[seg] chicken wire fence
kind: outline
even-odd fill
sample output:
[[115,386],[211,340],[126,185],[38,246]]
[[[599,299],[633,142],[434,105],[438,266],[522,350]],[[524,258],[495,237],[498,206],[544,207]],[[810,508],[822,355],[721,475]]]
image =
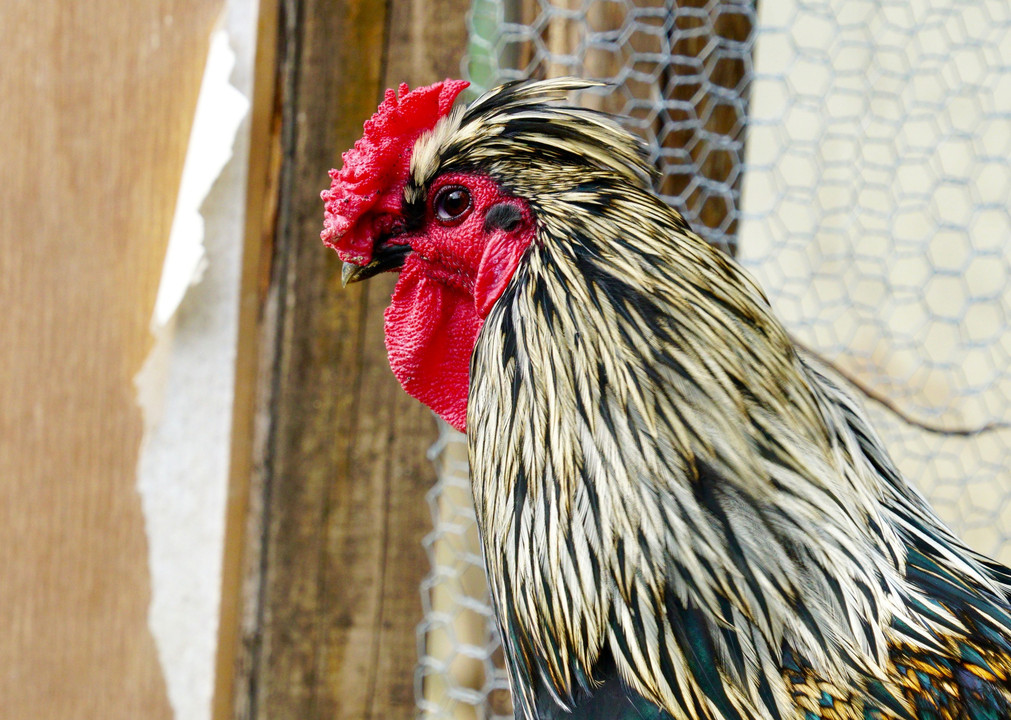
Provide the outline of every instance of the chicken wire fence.
[[[1011,433],[999,428],[963,433],[1008,421],[1011,395],[1011,242],[1011,5],[1005,0],[764,0],[759,3],[729,0],[473,0],[465,73],[479,91],[509,79],[572,75],[608,81],[603,92],[586,91],[580,102],[617,114],[628,128],[643,138],[661,175],[657,189],[706,239],[733,253],[757,278],[794,337],[894,406],[867,401],[868,409],[900,467],[971,547],[1006,561],[1011,560]],[[432,568],[422,588],[425,616],[419,630],[418,709],[424,719],[509,718],[511,710],[475,526],[463,437],[444,426],[431,454],[440,478],[429,494],[435,528],[425,541]]]

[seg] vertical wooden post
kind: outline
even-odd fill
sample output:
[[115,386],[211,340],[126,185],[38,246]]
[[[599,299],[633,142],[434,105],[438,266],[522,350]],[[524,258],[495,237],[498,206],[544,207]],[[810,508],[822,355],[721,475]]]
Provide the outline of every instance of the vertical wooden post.
[[264,465],[269,413],[270,384],[260,380],[268,377],[277,345],[271,340],[276,324],[276,301],[268,307],[267,302],[278,209],[281,159],[280,69],[277,62],[279,40],[278,29],[280,0],[258,0],[258,11],[247,184],[247,191],[238,324],[229,483],[227,492],[221,592],[212,720],[252,717],[250,684],[254,660],[258,657],[259,583],[262,558]]
[[[413,716],[417,625],[421,618],[419,585],[427,566],[420,538],[431,528],[424,494],[435,478],[425,452],[437,435],[431,412],[404,394],[390,372],[383,343],[382,314],[388,302],[393,278],[379,278],[344,290],[340,285],[340,261],[318,241],[323,216],[319,192],[328,184],[327,169],[339,164],[339,152],[353,145],[386,88],[405,80],[415,85],[455,75],[465,46],[464,1],[375,0],[281,0],[276,17],[276,73],[261,65],[258,90],[274,91],[274,123],[262,121],[259,139],[277,142],[279,163],[272,174],[269,158],[264,161],[265,180],[249,180],[265,206],[277,208],[274,236],[249,246],[270,264],[249,259],[245,286],[258,305],[240,329],[240,346],[259,360],[236,410],[237,452],[249,453],[236,463],[237,508],[250,510],[251,520],[245,530],[237,512],[231,520],[231,567],[245,566],[241,606],[230,611],[231,637],[221,656],[216,718],[323,720]],[[233,569],[228,592],[237,593],[239,573]],[[236,550],[235,537],[245,538],[243,552]]]

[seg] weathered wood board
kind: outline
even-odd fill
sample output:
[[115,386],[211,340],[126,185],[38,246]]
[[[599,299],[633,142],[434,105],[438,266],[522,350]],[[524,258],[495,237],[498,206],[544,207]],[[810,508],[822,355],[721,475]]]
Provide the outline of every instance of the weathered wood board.
[[339,259],[319,242],[323,208],[318,193],[328,184],[327,171],[357,138],[386,88],[407,81],[412,87],[456,75],[465,45],[465,0],[426,2],[419,0],[347,0],[340,2],[281,2],[272,21],[267,7],[261,32],[276,32],[276,72],[261,62],[257,91],[274,94],[272,121],[254,116],[254,155],[251,162],[251,233],[243,296],[256,298],[256,311],[246,313],[239,343],[257,369],[239,371],[247,379],[237,390],[236,430],[247,435],[238,439],[233,490],[248,497],[235,501],[230,523],[225,596],[244,588],[241,606],[225,608],[216,718],[323,719],[413,716],[417,626],[421,619],[420,580],[428,569],[420,538],[432,527],[424,495],[434,481],[434,471],[424,452],[437,436],[432,413],[404,394],[390,372],[383,347],[382,315],[392,286],[392,277],[341,289]]
[[0,527],[0,718],[160,720],[172,717],[148,619],[150,592],[147,545],[136,473],[142,426],[133,380],[151,344],[149,326],[212,25],[222,0],[155,0],[141,3],[36,1],[0,3],[0,116],[3,189],[0,199]]

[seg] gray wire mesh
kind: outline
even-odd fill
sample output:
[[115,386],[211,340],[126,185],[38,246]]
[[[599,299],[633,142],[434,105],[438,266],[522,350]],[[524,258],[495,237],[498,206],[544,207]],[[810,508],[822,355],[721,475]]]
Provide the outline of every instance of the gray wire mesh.
[[[657,189],[708,240],[736,254],[764,286],[775,309],[797,339],[891,401],[912,423],[870,401],[867,406],[898,464],[970,546],[1011,562],[1011,433],[1004,430],[967,435],[928,433],[918,422],[956,430],[1007,421],[1011,389],[1011,213],[1011,5],[1005,0],[779,0],[755,3],[730,0],[473,0],[466,74],[480,90],[507,79],[569,75],[608,80],[614,87],[604,94],[585,93],[582,102],[621,115],[628,128],[642,136],[663,176]],[[430,496],[435,528],[426,541],[433,569],[422,590],[427,615],[419,628],[418,713],[427,718],[508,718],[511,712],[474,524],[463,437],[444,427],[433,453],[440,477]]]

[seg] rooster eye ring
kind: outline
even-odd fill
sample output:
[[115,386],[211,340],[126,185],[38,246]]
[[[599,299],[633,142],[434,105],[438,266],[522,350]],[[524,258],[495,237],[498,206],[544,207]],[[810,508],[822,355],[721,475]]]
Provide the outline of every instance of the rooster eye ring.
[[436,218],[443,224],[455,224],[461,221],[469,212],[472,206],[471,196],[466,187],[455,185],[451,185],[440,189],[434,198],[433,207]]

